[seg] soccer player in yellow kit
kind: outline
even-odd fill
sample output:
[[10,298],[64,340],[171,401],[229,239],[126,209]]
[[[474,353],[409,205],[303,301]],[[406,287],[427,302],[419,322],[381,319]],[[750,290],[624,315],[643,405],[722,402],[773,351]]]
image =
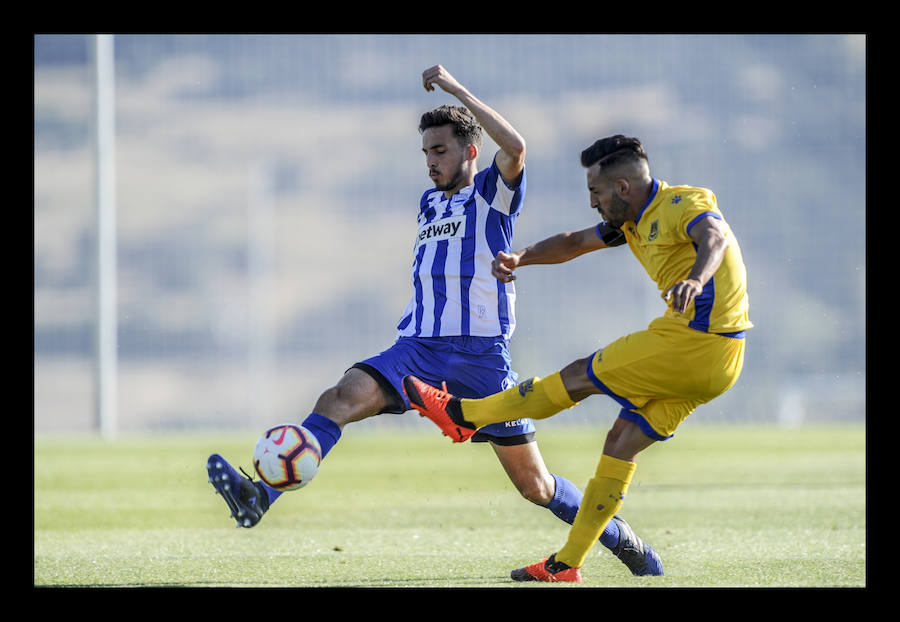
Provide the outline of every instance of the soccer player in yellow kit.
[[636,455],[653,443],[671,438],[679,424],[697,407],[724,393],[738,380],[743,364],[746,331],[753,327],[749,319],[746,271],[738,242],[719,210],[715,195],[708,189],[686,186],[672,186],[651,176],[646,152],[639,139],[618,135],[600,139],[582,153],[591,205],[605,219],[599,225],[581,231],[560,233],[514,253],[498,253],[493,265],[494,275],[501,281],[514,280],[516,268],[531,264],[550,264],[568,261],[585,253],[626,243],[657,285],[667,306],[664,314],[652,321],[647,329],[626,336],[544,378],[535,377],[505,391],[480,399],[461,399],[407,375],[403,385],[412,404],[456,442],[463,442],[484,425],[525,417],[544,419],[571,407],[592,394],[606,394],[623,407],[607,436],[595,476],[588,482],[581,505],[564,546],[551,556],[510,573],[516,581],[582,581],[580,568],[606,524],[621,507],[634,472]]

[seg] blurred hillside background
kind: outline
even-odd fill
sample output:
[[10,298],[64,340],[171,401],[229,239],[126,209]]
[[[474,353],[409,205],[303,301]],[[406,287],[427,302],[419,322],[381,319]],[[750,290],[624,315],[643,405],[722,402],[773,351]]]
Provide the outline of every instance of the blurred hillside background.
[[[646,143],[655,178],[711,188],[740,241],[749,273],[752,330],[743,377],[729,393],[692,414],[691,423],[863,421],[865,416],[866,332],[866,38],[862,35],[655,35],[651,36],[523,35],[118,35],[114,37],[117,272],[118,431],[247,430],[304,418],[323,389],[335,383],[350,364],[388,347],[411,291],[409,274],[418,198],[429,184],[417,128],[420,113],[456,99],[422,89],[421,72],[438,62],[513,124],[528,141],[528,193],[513,245],[519,247],[560,231],[593,225],[579,152],[597,138],[618,132],[638,136]],[[34,432],[85,432],[96,428],[94,372],[96,207],[93,35],[36,35],[34,44]],[[657,291],[627,248],[587,255],[565,265],[524,268],[517,281],[518,326],[511,347],[520,378],[547,374],[648,323],[665,309]],[[606,427],[619,410],[611,400],[596,398],[541,425],[597,422]],[[374,418],[359,426],[413,425],[422,420],[412,414]],[[496,146],[486,142],[481,164],[488,164]]]

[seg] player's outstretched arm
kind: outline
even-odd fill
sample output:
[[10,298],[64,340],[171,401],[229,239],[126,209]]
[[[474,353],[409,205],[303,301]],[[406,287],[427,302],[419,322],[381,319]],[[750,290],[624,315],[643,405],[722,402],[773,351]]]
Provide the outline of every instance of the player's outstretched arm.
[[576,232],[562,232],[535,243],[521,250],[509,253],[499,252],[492,263],[492,274],[499,280],[505,282],[515,280],[515,269],[521,266],[536,264],[554,264],[566,262],[586,253],[609,247],[598,234],[596,226]]
[[511,183],[518,178],[524,167],[526,151],[526,144],[524,139],[509,122],[493,109],[481,101],[439,64],[424,71],[422,76],[424,89],[432,92],[436,86],[453,95],[470,110],[483,128],[500,149],[496,157],[497,166],[503,179]]

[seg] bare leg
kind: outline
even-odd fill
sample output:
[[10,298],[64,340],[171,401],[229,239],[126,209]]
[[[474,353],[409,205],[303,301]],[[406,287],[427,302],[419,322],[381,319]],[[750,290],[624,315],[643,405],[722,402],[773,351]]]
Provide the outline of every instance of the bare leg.
[[576,402],[580,402],[589,396],[602,393],[602,391],[595,386],[586,373],[587,365],[591,362],[591,357],[577,360],[563,368],[560,373],[563,383],[571,399]]
[[500,462],[513,484],[524,498],[538,505],[545,506],[549,504],[553,498],[556,484],[554,479],[547,469],[538,448],[537,443],[533,441],[525,444],[508,446],[491,443],[494,450]]
[[[617,418],[607,436],[604,447],[604,454],[623,460],[634,462],[637,454],[656,442],[644,434],[638,425],[625,419]],[[589,357],[574,362],[562,369],[560,373],[564,386],[572,400],[578,402],[592,395],[602,393],[585,373],[591,358]]]
[[636,423],[619,417],[614,423],[607,435],[603,453],[614,458],[634,463],[638,454],[656,441],[646,435]]
[[353,368],[346,372],[336,385],[323,392],[315,404],[314,412],[331,420],[342,428],[347,424],[367,418],[377,414],[387,405],[388,398],[378,384],[370,375],[359,369]]

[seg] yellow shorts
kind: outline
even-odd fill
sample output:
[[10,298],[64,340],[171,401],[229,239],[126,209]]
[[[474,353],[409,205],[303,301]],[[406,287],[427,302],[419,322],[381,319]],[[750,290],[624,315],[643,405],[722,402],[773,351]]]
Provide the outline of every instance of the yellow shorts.
[[647,329],[620,338],[594,354],[588,366],[588,375],[597,388],[617,401],[623,408],[620,416],[636,422],[648,436],[657,440],[666,440],[696,407],[724,393],[737,381],[743,366],[745,339],[704,333],[665,317],[653,320]]

